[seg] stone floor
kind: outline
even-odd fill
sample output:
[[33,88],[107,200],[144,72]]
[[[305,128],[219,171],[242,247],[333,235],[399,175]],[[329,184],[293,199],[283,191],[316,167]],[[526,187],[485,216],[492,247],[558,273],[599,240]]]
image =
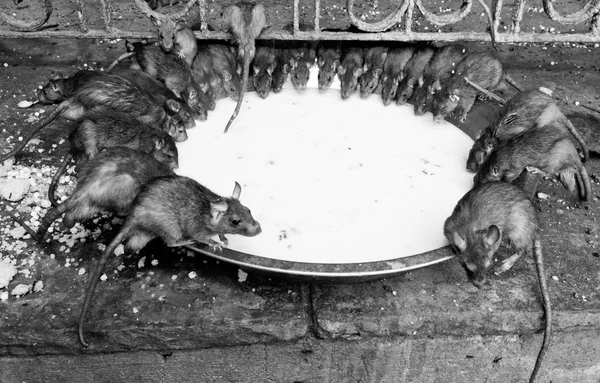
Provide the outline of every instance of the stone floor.
[[[241,283],[237,268],[205,257],[172,252],[159,245],[145,249],[140,255],[125,255],[110,261],[106,271],[109,279],[99,285],[86,333],[93,346],[83,350],[77,340],[75,327],[89,273],[81,275],[79,269],[91,270],[100,252],[97,244],[106,244],[116,231],[102,229],[98,239],[75,243],[67,254],[56,240],[44,247],[24,239],[26,247],[16,246],[9,232],[15,226],[4,212],[8,208],[29,211],[31,206],[2,201],[0,222],[1,256],[17,259],[20,272],[5,291],[11,291],[17,284],[44,281],[42,291],[0,301],[0,382],[464,382],[522,382],[530,375],[542,338],[543,312],[532,258],[524,257],[506,274],[491,277],[491,283],[479,292],[470,283],[456,260],[382,280],[357,283],[319,284],[251,274]],[[594,197],[585,206],[553,180],[539,180],[536,188],[549,198],[534,198],[543,222],[543,244],[554,312],[554,338],[541,372],[540,382],[600,382],[600,273],[598,212],[600,162],[596,153],[586,166],[591,177]],[[52,108],[16,109],[18,101],[32,98],[35,88],[46,81],[52,69],[70,73],[84,66],[105,66],[123,51],[122,44],[76,40],[0,40],[0,149],[12,146],[12,138],[27,130],[35,112]],[[502,45],[500,55],[510,76],[526,88],[544,86],[553,89],[564,110],[580,110],[573,102],[597,103],[600,80],[597,47],[562,45]],[[39,133],[40,142],[18,157],[17,169],[35,167],[46,181],[67,150],[67,142],[55,145],[64,131],[60,121]],[[470,134],[492,117],[495,106],[480,103],[466,121]]]

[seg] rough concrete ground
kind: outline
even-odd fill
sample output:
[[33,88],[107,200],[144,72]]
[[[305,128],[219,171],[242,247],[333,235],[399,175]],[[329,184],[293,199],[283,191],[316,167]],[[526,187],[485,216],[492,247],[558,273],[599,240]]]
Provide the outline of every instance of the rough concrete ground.
[[[16,259],[20,272],[5,291],[11,291],[18,284],[43,280],[44,290],[0,302],[0,382],[360,382],[524,382],[532,368],[541,340],[543,313],[532,259],[524,256],[507,274],[491,277],[491,284],[480,292],[470,285],[456,260],[379,281],[351,284],[307,284],[251,274],[244,283],[239,281],[237,268],[200,256],[171,252],[157,244],[138,255],[126,255],[113,259],[107,267],[108,280],[100,284],[86,331],[93,346],[84,351],[78,344],[74,330],[84,291],[95,258],[101,254],[97,244],[106,244],[115,232],[102,227],[110,218],[89,226],[93,232],[100,226],[98,239],[75,242],[69,254],[60,248],[66,244],[56,240],[43,248],[26,239],[22,248],[8,235],[14,224],[3,214],[0,219],[1,254]],[[543,243],[554,314],[555,336],[541,373],[541,382],[600,382],[600,264],[597,222],[599,159],[595,154],[586,166],[592,178],[594,199],[583,206],[557,182],[540,180],[538,190],[548,195],[547,199],[534,198],[543,222]],[[70,73],[84,66],[105,66],[123,51],[122,44],[88,41],[0,40],[0,149],[13,144],[5,140],[26,130],[32,123],[26,121],[35,112],[48,107],[25,110],[15,108],[19,100],[31,99],[37,86],[45,82],[52,69]],[[597,102],[600,82],[597,47],[576,45],[562,46],[503,45],[500,54],[509,74],[525,87],[547,86],[553,88],[564,109],[576,108],[572,101]],[[67,143],[56,145],[65,126],[59,121],[40,133],[41,142],[17,158],[20,164],[40,170],[38,190],[43,199],[52,170],[67,151]],[[473,135],[476,127],[492,118],[494,106],[478,104],[465,125]],[[2,201],[0,211],[10,208],[29,212],[35,203],[34,198],[18,205]],[[511,254],[504,248],[501,257]]]

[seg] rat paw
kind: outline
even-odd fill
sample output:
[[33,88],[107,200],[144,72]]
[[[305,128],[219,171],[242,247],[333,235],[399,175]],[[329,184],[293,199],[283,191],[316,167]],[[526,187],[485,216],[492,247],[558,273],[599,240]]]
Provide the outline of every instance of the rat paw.
[[228,239],[224,236],[226,235],[220,234],[219,233],[219,238],[223,245],[224,246],[228,246]]
[[177,54],[179,58],[184,59],[185,59],[185,57],[184,53],[180,51],[181,52],[177,52],[179,53]]

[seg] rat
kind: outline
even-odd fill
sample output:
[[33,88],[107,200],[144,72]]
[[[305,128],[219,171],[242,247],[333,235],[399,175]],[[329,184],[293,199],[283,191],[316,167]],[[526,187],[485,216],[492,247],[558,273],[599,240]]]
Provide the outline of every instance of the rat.
[[220,250],[222,246],[211,238],[217,234],[226,247],[227,241],[225,234],[236,234],[251,237],[261,233],[261,226],[252,216],[250,210],[239,202],[241,186],[236,182],[231,198],[221,197],[192,179],[181,176],[167,176],[156,178],[144,185],[132,204],[128,215],[120,231],[106,248],[90,278],[78,324],[79,339],[84,348],[89,346],[84,336],[83,326],[91,305],[94,292],[100,276],[108,259],[118,245],[125,241],[132,251],[140,250],[152,239],[159,238],[170,247],[188,245],[196,242],[208,245],[215,251]]
[[41,220],[38,230],[34,231],[20,219],[13,217],[39,242],[43,242],[48,229],[57,218],[64,214],[63,223],[67,228],[71,228],[77,222],[82,222],[92,218],[98,213],[104,211],[114,212],[122,216],[126,215],[133,200],[143,185],[153,178],[173,174],[172,165],[157,160],[152,155],[124,147],[112,147],[107,149],[85,163],[81,168],[76,186],[71,195],[60,205],[49,210]]
[[381,75],[383,71],[388,52],[388,47],[376,46],[366,50],[364,56],[363,73],[359,79],[359,89],[361,98],[365,99],[372,94],[376,90],[380,83]]
[[403,79],[403,70],[415,51],[415,46],[405,45],[401,47],[394,47],[389,49],[386,60],[384,65],[383,74],[381,78],[382,90],[382,96],[384,105],[388,105],[396,98],[396,94],[399,82]]
[[208,47],[208,51],[212,59],[215,72],[220,80],[221,88],[233,101],[238,101],[241,90],[241,78],[237,71],[237,63],[235,54],[232,47],[225,44],[210,44]]
[[78,128],[71,133],[69,138],[74,148],[84,153],[88,158],[92,158],[107,147],[124,146],[153,155],[157,160],[170,164],[172,168],[177,168],[178,163],[177,148],[174,140],[167,132],[139,122],[122,113],[102,113],[90,112],[85,115]]
[[100,78],[91,80],[83,86],[70,98],[62,102],[47,116],[36,124],[10,152],[0,157],[0,163],[18,153],[37,132],[59,117],[63,117],[69,120],[77,121],[82,119],[87,111],[93,109],[97,111],[104,111],[109,114],[115,111],[126,114],[143,123],[150,124],[159,129],[168,122],[166,114],[162,108],[149,100],[147,96],[131,85],[129,81],[114,75],[107,75]]
[[[177,55],[188,62],[190,66],[195,54],[196,38],[190,28],[185,25],[181,20],[191,9],[193,5],[197,3],[197,0],[188,0],[188,4],[178,12],[168,15],[152,10],[144,0],[135,0],[138,9],[145,15],[150,18],[151,22],[157,27],[160,47],[166,52],[171,52],[173,49]],[[165,0],[153,0],[161,3]]]
[[241,74],[242,78],[236,107],[223,132],[226,133],[237,116],[241,107],[244,95],[247,89],[249,76],[250,64],[254,58],[256,52],[255,41],[266,26],[266,18],[265,9],[262,4],[243,1],[228,7],[223,11],[224,26],[233,36],[232,42],[237,45],[237,60],[242,69]]
[[317,46],[316,53],[318,69],[318,90],[323,91],[329,89],[334,79],[341,60],[342,51],[340,42],[334,41],[320,41]]
[[491,91],[497,90],[502,92],[506,90],[505,80],[520,91],[521,89],[504,71],[501,63],[498,58],[486,52],[477,52],[468,55],[457,64],[455,71],[449,79],[445,87],[434,96],[433,103],[434,120],[439,122],[447,115],[451,113],[459,106],[462,112],[459,121],[464,122],[468,113],[473,105],[479,92],[474,88],[468,84],[467,80],[486,90]]
[[[141,70],[124,70],[114,74],[127,80],[141,92],[158,105],[162,105],[167,115],[171,116],[177,114],[181,120],[186,129],[194,128],[196,125],[194,114],[188,104],[181,100],[162,83]],[[204,113],[198,116],[200,121],[205,121],[207,117],[205,110]]]
[[207,108],[202,101],[201,91],[194,79],[192,72],[191,66],[175,54],[165,52],[159,47],[150,45],[138,44],[134,44],[133,50],[138,64],[141,69],[152,77],[164,83],[169,90],[174,93],[176,97],[184,100],[190,107],[196,118],[202,118],[206,113]]
[[54,197],[56,188],[61,176],[70,162],[75,157],[80,157],[84,159],[92,158],[105,149],[120,146],[138,150],[151,155],[157,160],[165,163],[174,169],[178,167],[178,154],[176,146],[173,140],[180,142],[188,138],[183,124],[174,117],[169,120],[170,129],[164,132],[146,124],[133,120],[127,115],[116,113],[109,114],[105,112],[99,113],[92,111],[87,113],[80,125],[70,133],[69,138],[72,145],[70,152],[66,155],[51,181],[48,192],[48,197],[52,205],[56,207],[58,203]]
[[341,96],[344,100],[350,97],[350,95],[357,91],[359,77],[363,74],[364,52],[362,47],[354,46],[350,45],[342,48],[342,57],[340,65],[338,65],[337,72],[340,81],[341,89]]
[[579,143],[584,154],[584,161],[590,157],[586,144],[574,126],[561,112],[552,97],[536,89],[531,89],[517,94],[506,103],[498,117],[484,131],[479,133],[469,153],[467,161],[467,171],[477,172],[478,170],[498,144],[529,128],[533,127],[536,123],[544,125],[554,120],[561,122]]
[[290,49],[286,47],[276,45],[275,50],[275,67],[272,76],[272,91],[275,93],[279,93],[282,89],[287,80],[290,69],[289,63]]
[[493,257],[504,239],[515,247],[516,253],[502,262],[497,272],[508,271],[524,252],[533,251],[545,313],[545,328],[543,342],[537,357],[535,366],[530,377],[530,382],[534,382],[550,343],[552,331],[552,314],[550,298],[546,281],[540,237],[540,224],[535,207],[523,191],[514,185],[503,182],[492,182],[476,186],[459,200],[451,216],[444,223],[444,234],[457,254],[459,262],[465,270],[470,281],[479,288],[485,283],[488,270],[493,266]]
[[425,68],[422,76],[417,80],[418,86],[414,91],[413,100],[415,115],[423,115],[425,112],[434,94],[442,89],[442,84],[445,85],[456,66],[467,54],[467,48],[462,45],[455,44],[451,44],[438,49],[431,59],[429,63]]
[[89,81],[93,79],[101,77],[105,75],[103,72],[88,70],[80,70],[69,76],[65,76],[60,72],[54,72],[49,79],[49,81],[41,88],[37,90],[37,97],[39,102],[43,104],[56,104],[61,102],[72,96],[78,89]]
[[297,42],[294,47],[288,50],[289,68],[290,79],[294,88],[298,91],[304,91],[310,78],[310,69],[314,66],[316,58],[316,43],[308,41],[306,42]]
[[551,120],[548,124],[542,124],[536,123],[534,127],[524,130],[503,142],[493,151],[474,177],[475,184],[496,181],[512,182],[524,171],[543,174],[547,176],[558,178],[569,191],[573,191],[577,182],[580,198],[586,202],[591,196],[591,186],[589,177],[576,148],[561,121]]
[[425,69],[436,52],[435,48],[430,46],[426,46],[417,49],[404,68],[404,73],[402,82],[398,85],[396,103],[399,105],[403,105],[413,96],[414,88],[418,86],[419,79],[423,76]]
[[270,44],[266,46],[258,46],[257,48],[255,57],[252,63],[252,79],[254,90],[261,98],[265,99],[270,93],[272,85],[272,77],[276,62],[275,52],[273,47]]
[[209,50],[209,45],[205,44],[198,47],[198,52],[192,64],[192,72],[194,79],[202,91],[206,96],[206,106],[209,111],[213,111],[216,106],[216,101],[223,87],[220,79],[214,66],[213,58]]

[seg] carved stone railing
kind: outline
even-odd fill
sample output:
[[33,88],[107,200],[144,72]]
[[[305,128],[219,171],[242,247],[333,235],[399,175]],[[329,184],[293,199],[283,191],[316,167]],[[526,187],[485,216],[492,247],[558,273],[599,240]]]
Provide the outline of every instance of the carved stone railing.
[[[293,40],[354,40],[377,41],[489,41],[491,33],[495,34],[497,42],[600,42],[600,0],[590,0],[577,12],[567,15],[561,15],[555,10],[552,0],[542,0],[545,13],[549,19],[562,25],[583,23],[589,20],[590,27],[587,32],[552,33],[520,32],[526,0],[517,0],[512,7],[511,19],[505,32],[501,34],[499,30],[503,0],[495,0],[488,6],[484,0],[478,0],[479,10],[473,11],[473,0],[464,0],[459,9],[440,15],[430,12],[422,0],[400,0],[396,9],[380,21],[368,22],[363,20],[354,13],[354,0],[347,0],[348,21],[363,33],[356,33],[344,31],[324,31],[320,28],[321,14],[321,0],[314,0],[314,24],[307,30],[300,30],[299,0],[293,0],[293,18],[291,31],[270,28],[263,32],[260,39]],[[46,25],[53,11],[51,0],[7,0],[17,5],[22,2],[39,3],[43,12],[32,22],[26,23],[0,10],[0,19],[5,23],[0,29],[0,37],[9,38],[38,38],[43,37],[66,38],[152,38],[157,33],[152,29],[141,32],[122,30],[113,26],[111,0],[100,0],[104,25],[104,29],[89,29],[88,14],[83,0],[75,0],[79,22],[79,30],[52,30],[51,26]],[[473,12],[484,11],[488,18],[488,31],[440,32],[413,32],[415,4],[419,13],[429,22],[438,26],[445,26],[457,23]],[[194,34],[200,39],[229,39],[229,34],[222,31],[208,31],[206,18],[208,6],[205,0],[190,0],[188,8],[193,9],[198,6],[201,19],[201,29]]]

